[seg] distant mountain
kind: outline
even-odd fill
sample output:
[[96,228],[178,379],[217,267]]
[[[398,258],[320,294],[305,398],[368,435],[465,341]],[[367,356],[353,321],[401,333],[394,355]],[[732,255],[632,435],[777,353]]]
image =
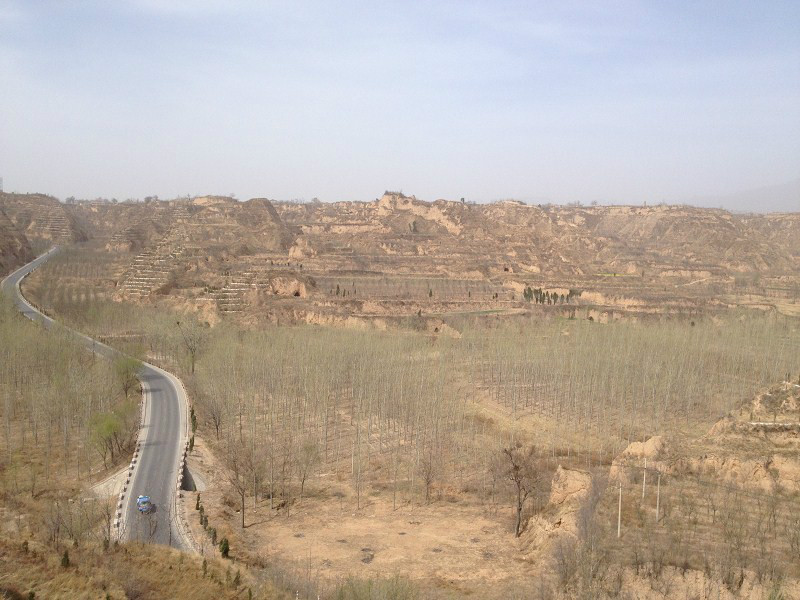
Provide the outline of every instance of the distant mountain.
[[786,183],[747,190],[727,195],[700,197],[687,201],[691,205],[710,207],[721,207],[731,211],[760,213],[781,212],[800,212],[800,178]]
[[293,257],[336,257],[341,262],[353,263],[347,268],[373,270],[390,259],[396,268],[415,272],[424,261],[439,272],[451,276],[501,276],[507,272],[541,276],[576,277],[609,272],[634,274],[698,270],[719,273],[764,272],[787,273],[796,269],[797,242],[800,214],[763,216],[735,214],[724,210],[677,205],[651,206],[532,206],[510,200],[480,206],[442,200],[428,202],[396,193],[387,193],[378,201],[296,205],[277,202],[275,206],[284,224],[300,231],[290,252]]

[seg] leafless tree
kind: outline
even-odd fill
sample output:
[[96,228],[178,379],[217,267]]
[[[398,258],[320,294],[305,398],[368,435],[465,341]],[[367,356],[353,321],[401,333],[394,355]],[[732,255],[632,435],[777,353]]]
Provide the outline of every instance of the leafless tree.
[[202,352],[208,339],[208,330],[192,319],[175,321],[182,339],[184,347],[189,356],[190,364],[190,373],[194,376],[196,362],[199,356]]
[[522,516],[525,502],[534,492],[540,477],[540,473],[537,467],[537,458],[535,446],[525,446],[519,442],[517,444],[503,448],[502,452],[506,459],[506,468],[505,472],[506,478],[513,483],[516,493],[516,511],[515,536],[520,537],[522,529]]
[[420,461],[420,467],[421,477],[425,487],[425,500],[426,504],[430,502],[430,495],[431,489],[437,477],[438,464],[432,448],[430,448],[426,451],[424,451]]
[[297,457],[297,467],[298,477],[300,484],[300,500],[302,501],[306,481],[319,461],[320,457],[319,448],[315,439],[308,438],[303,441]]
[[245,528],[245,501],[247,492],[248,474],[247,470],[248,462],[247,450],[234,441],[229,440],[224,457],[225,466],[226,468],[224,474],[229,484],[240,500],[241,518],[241,527]]
[[128,399],[131,390],[138,385],[137,373],[142,369],[142,362],[135,358],[127,356],[122,356],[114,360],[113,366],[115,374],[126,399]]

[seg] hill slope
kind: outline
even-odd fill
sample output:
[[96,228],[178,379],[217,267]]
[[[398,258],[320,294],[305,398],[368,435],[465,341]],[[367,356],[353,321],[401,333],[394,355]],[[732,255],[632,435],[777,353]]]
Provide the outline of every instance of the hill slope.
[[32,244],[44,247],[56,242],[79,242],[87,240],[86,233],[82,230],[77,221],[56,198],[40,194],[20,194],[0,193],[0,207],[8,216],[20,232],[24,233]]
[[565,304],[580,297],[579,304],[646,313],[671,313],[746,304],[793,314],[800,309],[800,213],[757,215],[683,206],[534,206],[510,200],[484,205],[444,200],[429,202],[391,191],[375,201],[297,204],[257,198],[244,202],[218,196],[140,203],[83,203],[62,206],[50,197],[26,196],[12,198],[10,218],[28,234],[34,249],[53,235],[42,213],[59,211],[75,233],[68,240],[84,234],[114,265],[103,278],[114,283],[103,295],[172,300],[178,305],[202,310],[213,321],[213,313],[245,312],[254,317],[283,321],[329,322],[344,319],[457,314],[493,311],[525,311],[535,290],[549,291],[547,303]]
[[381,199],[370,203],[350,202],[299,205],[277,204],[278,212],[287,224],[299,226],[302,235],[296,240],[298,253],[318,255],[339,252],[346,247],[351,255],[436,256],[445,260],[461,256],[486,273],[509,267],[515,271],[566,276],[608,271],[634,273],[661,268],[702,268],[722,272],[786,272],[794,268],[794,231],[797,227],[790,217],[735,215],[721,210],[674,206],[641,207],[629,206],[588,207],[552,206],[531,206],[511,201],[485,205],[474,205],[442,200],[429,203],[388,191]]
[[20,233],[5,213],[0,208],[0,277],[4,276],[15,268],[33,259],[33,252],[30,245],[26,237]]

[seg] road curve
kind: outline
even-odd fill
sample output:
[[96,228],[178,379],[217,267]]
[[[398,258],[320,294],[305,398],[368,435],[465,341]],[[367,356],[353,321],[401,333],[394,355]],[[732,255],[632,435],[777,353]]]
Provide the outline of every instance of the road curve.
[[[182,452],[188,437],[187,402],[183,386],[176,377],[157,367],[145,363],[139,375],[143,390],[143,416],[140,434],[141,448],[137,465],[123,504],[123,517],[120,524],[120,538],[167,545],[186,550],[192,549],[176,517],[178,473]],[[24,316],[48,328],[55,324],[54,320],[40,312],[25,299],[20,290],[20,283],[23,279],[57,252],[56,247],[10,274],[0,284],[0,291],[11,299]],[[82,346],[110,360],[122,356],[120,352],[76,331],[66,329]],[[137,511],[135,500],[138,495],[149,495],[155,507],[150,515],[142,515]]]

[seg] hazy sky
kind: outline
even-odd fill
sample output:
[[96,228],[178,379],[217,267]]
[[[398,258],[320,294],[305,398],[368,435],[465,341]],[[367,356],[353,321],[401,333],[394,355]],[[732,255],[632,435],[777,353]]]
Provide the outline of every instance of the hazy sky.
[[800,1],[634,2],[282,2],[218,0],[0,0],[0,171],[6,190],[43,191],[62,197],[137,197],[214,193],[277,198],[372,199],[387,189],[399,189],[425,199],[466,197],[478,201],[512,197],[530,201],[654,202],[724,194],[797,180],[800,173]]

